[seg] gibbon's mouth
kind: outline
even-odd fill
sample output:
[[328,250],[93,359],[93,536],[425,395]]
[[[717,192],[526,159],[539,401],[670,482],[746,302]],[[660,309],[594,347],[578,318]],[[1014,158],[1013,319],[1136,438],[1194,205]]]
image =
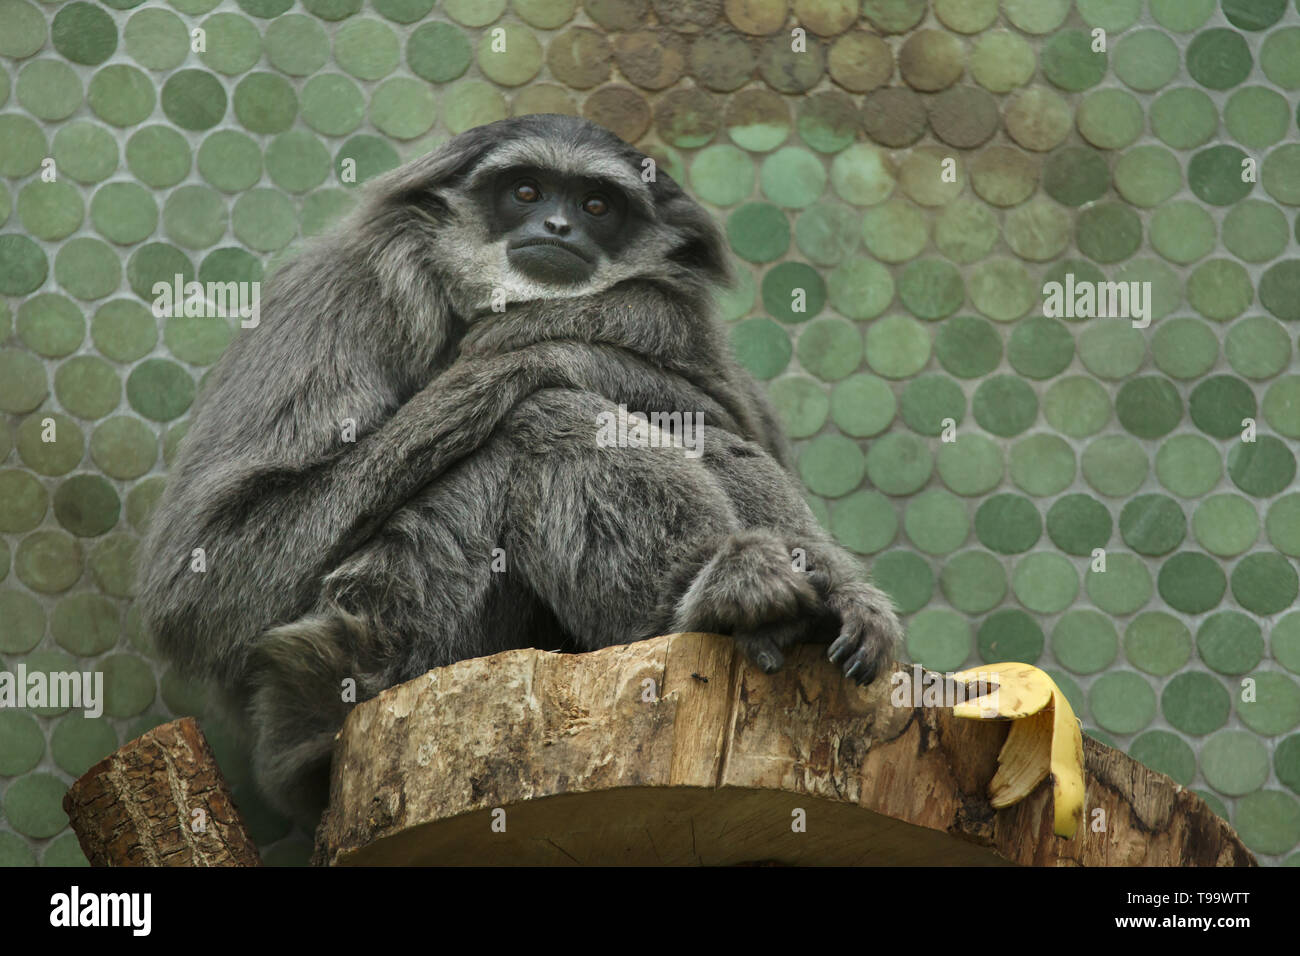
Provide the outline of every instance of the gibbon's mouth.
[[564,251],[580,259],[590,265],[594,264],[593,259],[570,243],[558,238],[546,237],[538,237],[518,241],[508,246],[508,251],[512,252],[526,248],[540,246],[550,246]]

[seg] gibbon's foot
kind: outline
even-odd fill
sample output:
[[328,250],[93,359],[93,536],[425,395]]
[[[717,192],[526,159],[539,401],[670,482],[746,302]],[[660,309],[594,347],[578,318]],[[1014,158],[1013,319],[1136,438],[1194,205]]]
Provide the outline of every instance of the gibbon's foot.
[[[902,629],[889,596],[865,581],[850,581],[828,590],[824,595],[826,605],[838,618],[839,631],[828,650],[828,659],[842,667],[845,677],[863,686],[874,680],[883,665],[887,664],[901,639]],[[825,578],[815,581],[825,589]]]

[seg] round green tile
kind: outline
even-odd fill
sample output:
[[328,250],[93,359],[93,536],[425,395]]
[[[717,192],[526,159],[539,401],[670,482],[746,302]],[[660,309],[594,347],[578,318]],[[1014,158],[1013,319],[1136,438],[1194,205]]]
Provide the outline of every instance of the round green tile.
[[1182,182],[1181,168],[1177,159],[1169,150],[1158,146],[1144,146],[1128,150],[1121,156],[1115,167],[1115,186],[1121,196],[1131,204],[1142,207],[1155,207],[1169,199],[1181,188]]
[[1023,496],[1012,494],[998,494],[990,497],[980,504],[975,516],[975,531],[980,543],[996,553],[1013,554],[1025,552],[1038,541],[1042,533],[1042,519],[1033,503]]
[[1129,662],[1140,669],[1156,676],[1166,676],[1181,670],[1190,658],[1192,643],[1190,632],[1184,623],[1172,615],[1162,611],[1152,611],[1138,614],[1126,629],[1124,645],[1125,654]]
[[1057,661],[1074,673],[1083,674],[1095,673],[1108,667],[1116,659],[1118,648],[1118,638],[1112,623],[1105,615],[1090,609],[1075,609],[1067,612],[1060,617],[1051,634],[1052,649]]
[[788,138],[791,128],[789,109],[784,99],[770,90],[750,89],[731,97],[724,120],[728,134],[734,143],[741,148],[757,152],[766,152],[778,146]]
[[[691,186],[700,199],[718,206],[730,206],[748,197],[753,189],[755,168],[754,163],[747,153],[730,144],[720,144],[700,150],[691,165],[690,174]],[[799,218],[801,223],[816,210],[811,210]]]
[[1209,616],[1201,625],[1197,634],[1197,649],[1202,660],[1216,672],[1228,675],[1243,674],[1253,670],[1263,657],[1264,641],[1259,624],[1247,615],[1231,610],[1225,610]]
[[804,376],[791,375],[783,377],[773,382],[768,389],[768,395],[784,426],[787,434],[793,438],[802,438],[815,434],[827,420],[831,400],[817,380]]
[[[756,62],[756,54],[749,38],[738,33],[726,30],[704,33],[694,37],[690,49],[690,71],[702,85],[717,92],[730,92],[744,85],[752,78]],[[838,93],[821,94],[819,104],[813,105],[807,99],[802,105],[809,120],[801,133],[810,146],[816,142],[829,145],[844,135],[844,129],[855,127],[858,121],[854,110],[840,111],[830,104],[840,98]],[[831,147],[827,152],[840,148],[852,139],[851,133],[838,147]]]
[[1141,554],[1156,556],[1168,554],[1184,541],[1187,529],[1186,517],[1177,502],[1167,496],[1155,494],[1137,496],[1127,502],[1121,512],[1119,523],[1123,540],[1133,550]]
[[97,5],[79,0],[62,6],[54,16],[50,29],[50,38],[56,50],[68,60],[78,64],[96,65],[108,59],[116,50],[118,42],[117,27],[111,16]]
[[347,73],[361,80],[376,80],[388,75],[397,67],[400,59],[400,50],[397,36],[391,27],[381,21],[367,18],[354,18],[345,22],[335,34],[333,53],[335,61]]
[[19,191],[16,204],[19,220],[24,230],[37,239],[52,240],[62,239],[76,230],[84,220],[84,208],[80,191],[70,184],[58,181],[44,182],[38,180],[29,183]]
[[937,374],[929,374],[916,377],[904,387],[900,407],[903,420],[914,432],[925,435],[939,436],[945,428],[944,422],[950,418],[958,426],[964,418],[966,405],[964,394],[958,384],[945,376]]
[[871,442],[866,457],[866,474],[872,485],[886,494],[898,496],[913,494],[926,485],[933,470],[933,455],[926,441],[918,436],[905,432],[893,432]]
[[796,353],[802,366],[823,381],[838,381],[854,371],[860,366],[863,353],[863,340],[859,328],[852,323],[841,319],[821,319],[810,322],[800,331],[796,348]]
[[45,751],[45,738],[40,726],[32,715],[16,710],[0,711],[0,775],[16,777],[26,774],[38,764]]
[[1196,772],[1196,755],[1188,744],[1176,735],[1167,731],[1153,730],[1142,734],[1133,740],[1128,750],[1131,757],[1156,772],[1165,774],[1184,786],[1191,782]]
[[129,245],[142,241],[154,232],[158,219],[157,206],[151,193],[136,183],[111,183],[103,186],[95,193],[91,205],[91,218],[96,230],[107,239],[121,245]]
[[1267,87],[1253,86],[1243,88],[1233,93],[1225,105],[1224,118],[1228,131],[1236,141],[1249,149],[1260,150],[1279,142],[1286,135],[1291,119],[1291,111],[1285,98]]
[[162,218],[164,231],[171,240],[186,248],[195,249],[211,246],[220,240],[226,229],[227,214],[225,201],[217,191],[205,186],[187,185],[174,190],[166,200]]
[[1300,735],[1293,735],[1278,743],[1274,753],[1274,765],[1278,780],[1294,791],[1300,792]]
[[928,562],[915,553],[901,549],[893,549],[875,559],[872,564],[871,575],[873,582],[891,596],[899,612],[903,614],[913,614],[930,602],[934,586],[933,573]]
[[909,311],[920,318],[932,320],[952,315],[964,302],[964,288],[960,272],[951,264],[939,259],[913,261],[903,272],[898,287],[900,298]]
[[1003,453],[998,444],[985,436],[977,434],[970,434],[959,436],[957,441],[941,445],[937,458],[939,474],[945,485],[958,494],[969,497],[986,494],[999,484],[1004,472]]
[[1171,608],[1190,614],[1203,613],[1217,606],[1225,593],[1227,585],[1226,577],[1220,564],[1205,555],[1194,552],[1184,552],[1175,555],[1163,563],[1157,577],[1157,589],[1162,598]]
[[225,116],[227,104],[227,94],[221,82],[211,73],[195,69],[185,69],[172,74],[165,82],[161,91],[161,104],[164,112],[175,125],[187,130],[205,130],[217,125]]
[[1283,29],[1270,31],[1260,49],[1260,63],[1265,76],[1275,85],[1283,89],[1290,90],[1300,88],[1300,27],[1290,27]]
[[113,654],[98,663],[104,672],[104,711],[107,715],[120,718],[131,717],[144,712],[154,700],[156,693],[156,681],[152,670],[144,660],[132,654]]
[[1104,548],[1110,540],[1113,528],[1113,521],[1109,512],[1100,502],[1086,494],[1076,493],[1062,496],[1055,501],[1047,512],[1046,527],[1049,537],[1058,548],[1071,555],[1090,556],[1095,549]]
[[59,600],[51,620],[51,631],[57,643],[68,652],[81,657],[93,657],[106,651],[116,644],[120,631],[119,608],[113,601],[100,595],[86,592],[70,595]]
[[953,557],[945,565],[940,575],[940,585],[944,595],[953,607],[967,614],[982,614],[1000,604],[1007,590],[1006,573],[1000,561],[987,552],[978,550],[964,552]]
[[134,361],[151,351],[157,340],[157,323],[149,311],[138,303],[127,299],[117,299],[106,303],[97,310],[91,324],[91,336],[96,348],[106,357],[118,362]]
[[770,379],[786,368],[792,355],[793,348],[787,331],[773,320],[763,317],[739,321],[731,329],[731,344],[738,360],[751,374],[760,379]]
[[1092,260],[1102,263],[1115,263],[1127,258],[1137,251],[1142,241],[1142,224],[1136,213],[1126,205],[1113,202],[1102,202],[1084,209],[1078,215],[1075,228],[1075,236],[1079,251]]
[[1152,341],[1152,356],[1156,366],[1163,372],[1177,379],[1196,379],[1210,370],[1218,358],[1219,342],[1213,332],[1205,323],[1195,319],[1183,318],[1164,323],[1158,327]]
[[1007,132],[1014,141],[1024,148],[1039,152],[1051,150],[1065,140],[1072,126],[1073,113],[1068,103],[1058,94],[1043,87],[1032,87],[1016,95],[1003,112]]
[[1035,663],[1041,656],[1045,641],[1042,630],[1032,616],[1018,609],[1004,609],[990,614],[980,626],[977,633],[977,643],[980,656],[987,664],[1012,661]]
[[1083,20],[1091,27],[1100,28],[1110,33],[1122,32],[1134,24],[1141,15],[1143,5],[1141,0],[1077,0],[1076,6]]
[[[1259,282],[1259,293],[1261,304],[1273,315],[1285,320],[1292,321],[1300,320],[1300,304],[1293,298],[1300,294],[1300,260],[1292,259],[1276,263],[1265,271]],[[1246,298],[1243,292],[1239,298]]]
[[1068,206],[1080,206],[1101,198],[1109,187],[1110,177],[1109,167],[1104,157],[1095,150],[1081,147],[1068,147],[1049,154],[1044,164],[1042,176],[1043,187],[1049,196]]
[[1261,615],[1278,613],[1288,608],[1295,600],[1300,587],[1300,578],[1291,563],[1283,555],[1267,552],[1261,552],[1248,555],[1240,560],[1232,572],[1231,583],[1233,596],[1242,607]]
[[982,34],[976,42],[970,56],[970,69],[972,77],[982,86],[995,93],[1006,93],[1029,82],[1036,68],[1036,55],[1034,49],[1022,36],[1007,30],[993,30]]
[[878,259],[891,263],[904,262],[918,255],[925,246],[928,231],[926,217],[914,206],[902,200],[891,200],[868,209],[863,220],[863,238],[868,251]]
[[1140,438],[1151,439],[1162,437],[1174,429],[1182,418],[1182,401],[1175,387],[1166,379],[1156,376],[1140,376],[1126,382],[1120,389],[1116,399],[1116,415],[1126,431]]
[[310,79],[303,87],[301,108],[303,120],[313,129],[325,135],[338,136],[352,132],[360,124],[365,112],[365,97],[356,83],[349,78],[340,74],[318,74]]
[[[136,577],[135,556],[137,540],[134,536],[125,534],[110,534],[98,540],[92,549],[88,563],[93,581],[100,591],[111,596],[127,598],[133,597]],[[111,696],[104,707],[112,716]],[[106,674],[106,686],[110,686],[113,679]],[[147,679],[152,683],[152,673],[146,670]]]
[[[67,783],[52,774],[42,772],[29,774],[12,781],[7,788],[4,798],[4,815],[14,830],[25,836],[37,839],[55,836],[67,826],[68,819],[62,808],[62,798],[67,788]],[[77,3],[70,6],[91,6],[85,3]]]
[[972,401],[972,411],[976,420],[986,431],[1004,438],[1019,434],[1031,426],[1036,418],[1038,410],[1038,400],[1032,388],[1020,378],[1009,375],[996,375],[982,381],[976,389]]
[[261,35],[252,21],[235,13],[218,13],[203,20],[202,28],[207,34],[206,49],[199,53],[199,57],[207,67],[225,75],[238,75],[252,68],[261,57]]
[[934,227],[934,239],[940,253],[952,262],[966,264],[977,262],[986,256],[998,239],[998,222],[984,203],[969,199],[958,199],[944,207],[935,220]]
[[41,530],[28,535],[19,543],[14,556],[14,571],[19,580],[33,590],[45,594],[55,594],[65,591],[72,586],[81,575],[82,567],[82,556],[81,547],[73,537],[63,531]]
[[910,498],[907,503],[904,518],[904,526],[907,536],[918,549],[929,554],[946,554],[959,548],[966,540],[969,530],[969,523],[964,502],[949,492],[937,489],[928,489]]
[[857,443],[841,435],[828,434],[817,437],[810,441],[799,456],[798,463],[799,472],[806,486],[815,493],[831,498],[839,497],[855,489],[860,483],[865,472],[865,459]]
[[1047,79],[1055,85],[1070,92],[1079,92],[1096,85],[1105,76],[1108,58],[1106,52],[1094,52],[1092,35],[1084,30],[1068,29],[1054,33],[1043,46],[1040,64]]
[[[795,224],[795,242],[800,252],[813,263],[824,267],[837,265],[856,251],[859,241],[859,222],[856,212],[838,203],[817,203],[800,213]],[[698,196],[719,205],[727,205],[709,199],[703,194],[711,192],[715,197],[726,198],[723,194],[706,186],[705,190],[695,189]],[[753,173],[751,168],[748,181],[741,176],[739,181],[744,192],[733,201],[738,201],[748,195]],[[692,166],[692,183],[701,163],[698,155]],[[736,182],[735,178],[728,176],[728,182]],[[721,186],[721,178],[712,185]]]
[[1174,729],[1193,736],[1202,736],[1216,731],[1226,723],[1230,707],[1229,694],[1217,678],[1198,671],[1188,671],[1177,675],[1166,684],[1160,698],[1160,709]]
[[1070,606],[1077,596],[1079,588],[1078,574],[1073,565],[1061,555],[1051,552],[1036,552],[1025,557],[1018,562],[1013,573],[1012,588],[1018,600],[1029,610],[1039,614],[1055,614]]
[[0,470],[0,489],[5,494],[0,500],[0,531],[11,533],[22,533],[36,527],[44,517],[48,509],[48,495],[43,485],[34,477],[26,472],[15,469]]
[[271,134],[281,132],[289,128],[298,112],[298,99],[293,87],[287,80],[273,73],[260,72],[246,75],[236,87],[232,99],[232,105],[235,116],[243,127],[253,133]]
[[1290,230],[1286,218],[1273,204],[1255,199],[1247,199],[1234,204],[1229,210],[1223,221],[1223,243],[1233,255],[1248,262],[1266,262],[1280,256],[1289,240]]
[[116,731],[106,721],[87,717],[80,714],[70,714],[58,722],[51,736],[51,755],[60,769],[73,776],[80,776],[119,747]]
[[1131,144],[1142,134],[1145,123],[1142,106],[1132,94],[1120,89],[1105,89],[1088,94],[1080,104],[1075,119],[1078,130],[1086,141],[1101,149],[1121,149]]
[[234,338],[234,329],[230,322],[218,317],[182,316],[168,319],[164,333],[164,342],[175,357],[195,365],[208,365],[215,362]]
[[147,418],[156,421],[168,421],[184,413],[192,403],[195,395],[194,381],[186,371],[176,363],[163,359],[149,359],[136,366],[127,378],[126,389],[127,398],[132,408]]
[[1266,532],[1271,544],[1280,551],[1293,557],[1300,557],[1300,494],[1289,494],[1272,503],[1269,507],[1265,523]]
[[1237,442],[1230,448],[1227,461],[1229,474],[1234,484],[1253,497],[1265,498],[1285,490],[1292,485],[1296,475],[1296,457],[1286,443],[1271,435],[1261,435],[1252,442]]
[[1041,433],[1026,437],[1012,445],[1009,457],[1010,475],[1013,482],[1026,493],[1038,497],[1047,497],[1061,492],[1073,482],[1076,472],[1076,463],[1073,451],[1067,442],[1054,434]]
[[1000,122],[997,99],[983,89],[968,85],[957,85],[932,98],[928,104],[930,126],[938,138],[948,145],[962,149],[972,149],[987,141],[997,132]]
[[235,202],[231,215],[231,228],[237,238],[248,247],[261,252],[271,252],[287,246],[297,233],[293,204],[279,191],[266,188],[257,188],[242,194]]
[[191,165],[191,153],[189,144],[181,134],[167,126],[155,125],[145,127],[132,134],[127,144],[126,153],[127,164],[131,171],[143,184],[160,189],[177,184],[188,175]]
[[16,328],[19,337],[25,345],[38,354],[47,357],[61,357],[74,351],[83,341],[85,334],[85,321],[80,307],[70,299],[54,293],[45,293],[26,300],[18,309]]
[[36,170],[48,153],[45,134],[35,122],[27,117],[16,114],[1,114],[0,119],[0,136],[6,144],[6,149],[0,153],[0,174],[12,178],[20,178]]
[[1066,18],[1072,6],[1069,0],[1002,0],[1002,12],[1013,25],[1027,33],[1034,34],[1046,34],[1056,30]]
[[45,368],[41,362],[26,350],[5,348],[0,350],[0,410],[7,412],[27,412],[37,407],[49,392]]
[[16,654],[25,654],[39,643],[45,632],[45,613],[40,603],[24,591],[13,588],[0,589],[0,636],[0,651]]
[[107,362],[95,356],[81,355],[72,358],[60,364],[55,374],[55,389],[60,402],[66,410],[81,418],[94,420],[103,416],[118,405],[122,391],[116,370]]
[[1013,252],[1024,259],[1041,262],[1056,258],[1068,245],[1071,232],[1071,222],[1068,212],[1049,200],[1033,199],[1009,212],[1004,220],[1003,235]]
[[60,127],[52,142],[53,155],[59,170],[78,182],[90,184],[101,181],[114,171],[118,164],[118,147],[112,135],[103,127],[90,121],[74,121]]
[[121,280],[121,266],[117,252],[100,240],[88,237],[77,237],[64,244],[57,255],[55,262],[55,277],[61,287],[78,298],[88,300],[100,298],[117,290]]
[[834,502],[831,510],[830,529],[839,543],[859,554],[871,554],[881,551],[892,543],[896,536],[898,528],[898,520],[893,503],[878,492],[863,490],[849,495]]
[[865,354],[867,362],[871,369],[883,377],[896,379],[909,377],[921,370],[929,359],[931,343],[929,331],[917,321],[905,316],[895,315],[880,318],[870,324],[865,335]]
[[855,93],[866,93],[885,83],[893,72],[893,56],[891,50],[880,37],[865,31],[852,31],[839,36],[831,46],[827,60],[827,70],[832,80],[841,87]]
[[1088,445],[1081,458],[1082,470],[1089,485],[1097,491],[1111,497],[1127,497],[1143,484],[1149,471],[1149,464],[1146,452],[1140,443],[1125,434],[1101,437]]
[[1234,821],[1237,832],[1246,846],[1257,853],[1266,854],[1280,854],[1290,851],[1300,840],[1300,804],[1291,795],[1275,790],[1260,790],[1242,797],[1238,802]]
[[[860,130],[861,125],[857,110],[852,100],[842,94],[835,92],[815,94],[807,98],[800,104],[796,127],[802,140],[813,149],[822,153],[837,153],[851,145]],[[749,47],[741,40],[741,48],[747,51]],[[747,73],[736,86],[740,86],[747,77]]]
[[[336,175],[350,186],[363,183],[400,165],[400,158],[388,140],[366,134],[358,134],[345,141],[336,153],[334,163]],[[352,177],[346,176],[350,172]]]
[[836,194],[845,201],[855,205],[873,205],[887,199],[893,191],[896,177],[895,165],[885,152],[871,145],[861,143],[852,145],[836,156],[831,165],[830,182]]
[[1156,715],[1156,696],[1149,683],[1139,674],[1129,671],[1112,671],[1097,678],[1090,687],[1088,695],[1089,708],[1098,724],[1104,729],[1116,734],[1133,734],[1145,728]]
[[1200,765],[1202,773],[1209,784],[1221,793],[1231,796],[1239,796],[1256,790],[1268,779],[1269,759],[1266,747],[1255,735],[1241,731],[1230,730],[1218,733],[1206,740],[1201,747]]
[[1180,59],[1178,47],[1167,34],[1157,29],[1146,29],[1124,34],[1115,45],[1113,65],[1116,76],[1128,86],[1141,92],[1151,92],[1162,88],[1170,82],[1177,73]]
[[950,318],[943,322],[938,331],[935,342],[935,352],[940,362],[948,372],[961,378],[971,379],[983,377],[997,367],[1002,357],[1002,340],[995,327],[985,319],[969,316]]
[[1054,382],[1045,394],[1043,403],[1044,417],[1052,428],[1071,437],[1085,437],[1096,433],[1109,421],[1111,412],[1110,399],[1105,389],[1093,379],[1083,376],[1071,376]]
[[901,77],[911,88],[924,92],[937,92],[950,86],[961,76],[965,66],[965,52],[961,40],[950,32],[932,29],[921,29],[910,34],[898,50],[898,64]]
[[81,460],[84,449],[84,437],[81,430],[74,421],[61,414],[46,412],[39,412],[28,417],[19,424],[16,434],[16,445],[23,462],[34,471],[40,474],[53,476],[67,473]]
[[221,130],[211,134],[205,139],[198,152],[198,166],[200,174],[210,183],[222,191],[234,193],[248,189],[261,178],[263,162],[261,148],[252,138],[241,132],[233,130]]
[[1204,494],[1217,484],[1222,474],[1222,462],[1217,448],[1204,438],[1194,435],[1181,435],[1170,439],[1162,444],[1157,456],[1156,465],[1157,477],[1164,486],[1174,493],[1186,498],[1195,498]]
[[1204,432],[1221,439],[1237,436],[1244,428],[1243,419],[1256,417],[1257,411],[1256,399],[1249,385],[1234,376],[1222,375],[1204,380],[1193,389],[1189,399],[1189,411],[1195,425]]
[[835,425],[846,434],[855,437],[869,437],[885,430],[894,418],[897,403],[892,390],[886,381],[873,375],[860,373],[844,379],[835,385],[830,394],[830,414]]
[[165,486],[165,480],[160,476],[154,476],[136,484],[126,497],[126,511],[128,522],[138,531],[146,531],[149,520],[156,508]]
[[1231,556],[1242,553],[1254,543],[1259,533],[1259,519],[1254,507],[1248,500],[1236,495],[1225,494],[1212,496],[1206,499],[1198,506],[1193,518],[1193,529],[1198,541],[1207,551],[1220,556]]
[[968,295],[978,311],[992,319],[1005,322],[1023,316],[1037,302],[1037,293],[1030,275],[1023,265],[1016,260],[1007,258],[995,258],[984,261],[973,269],[967,287]]
[[52,122],[63,120],[70,116],[82,104],[83,92],[81,81],[72,68],[62,61],[54,60],[36,60],[28,63],[19,71],[15,89],[17,101],[27,112],[40,119]]
[[[888,269],[873,260],[855,257],[850,259],[831,271],[828,280],[828,292],[830,303],[835,310],[850,318],[857,319],[873,318],[885,311],[893,299],[895,288],[893,278]],[[857,236],[858,226],[855,218],[853,235]]]
[[970,624],[964,617],[946,609],[933,608],[920,611],[908,623],[906,644],[908,654],[913,661],[929,669],[944,672],[956,670],[964,664],[971,652],[971,635]]
[[1084,366],[1095,375],[1104,379],[1126,379],[1135,373],[1141,366],[1145,357],[1145,339],[1141,331],[1133,328],[1130,321],[1099,319],[1088,325],[1079,336],[1079,355]]
[[766,203],[753,202],[742,205],[729,216],[726,225],[727,236],[732,249],[741,258],[751,262],[764,263],[780,258],[789,247],[790,229],[788,220],[779,207]]
[[[267,147],[266,154],[267,171],[272,181],[282,188],[295,193],[305,192],[314,189],[324,183],[330,172],[331,159],[328,151],[317,137],[304,130],[290,130],[274,138]],[[389,129],[391,135],[397,134]]]
[[1116,553],[1107,556],[1105,571],[1098,571],[1091,568],[1085,573],[1085,587],[1090,600],[1100,609],[1110,614],[1121,615],[1129,614],[1141,608],[1148,602],[1154,591],[1152,579],[1144,563],[1130,554]]
[[148,471],[158,458],[157,439],[152,430],[136,417],[122,415],[109,418],[97,426],[92,435],[90,446],[91,457],[97,467],[110,477],[125,480],[136,478]]
[[[1193,156],[1188,165],[1188,182],[1194,194],[1206,203],[1222,206],[1234,204],[1249,195],[1253,184],[1242,180],[1243,161],[1247,159],[1246,154],[1236,147],[1229,145],[1219,145],[1202,150]],[[1265,160],[1264,179],[1267,187],[1268,160]]]
[[1262,408],[1265,419],[1274,430],[1288,438],[1300,438],[1300,376],[1288,375],[1278,380],[1271,385],[1266,393]]
[[[976,194],[987,203],[1001,207],[1011,207],[1027,199],[1037,188],[1039,175],[1038,160],[1034,155],[1022,150],[1005,146],[993,146],[978,153],[970,163],[971,183]],[[960,199],[948,207],[957,205]]]
[[1205,87],[1216,90],[1228,89],[1244,81],[1254,64],[1249,46],[1241,34],[1229,29],[1215,28],[1198,32],[1186,50],[1186,67],[1192,78]]
[[[295,76],[307,76],[313,74],[328,62],[330,47],[329,38],[317,19],[297,14],[285,14],[276,17],[267,24],[263,39],[268,60],[277,71]],[[408,62],[415,68],[410,56],[408,47]]]
[[1218,113],[1214,102],[1201,90],[1189,87],[1180,87],[1161,94],[1152,104],[1150,113],[1152,132],[1167,145],[1176,149],[1193,149],[1209,141],[1218,128]]
[[[1215,249],[1216,227],[1212,218],[1202,205],[1188,201],[1175,201],[1166,203],[1157,208],[1150,221],[1149,239],[1153,248],[1165,259],[1180,264],[1188,264],[1207,255]],[[1227,241],[1227,226],[1225,221],[1225,244]]]
[[997,0],[935,0],[933,7],[936,16],[944,26],[961,33],[973,34],[982,32],[996,20],[998,9]]
[[[488,79],[500,85],[510,87],[519,86],[532,80],[541,69],[543,58],[543,50],[533,31],[527,27],[514,24],[505,24],[483,34],[479,42],[476,59],[480,70]],[[340,65],[357,75],[340,59]],[[388,70],[396,66],[396,57]],[[336,58],[340,55],[336,43]],[[397,41],[394,37],[394,54]]]
[[44,16],[34,4],[17,0],[1,0],[0,5],[0,14],[6,25],[5,35],[0,40],[0,55],[16,59],[26,58],[36,52],[44,45],[46,37],[46,24]]
[[824,49],[821,44],[814,41],[807,44],[805,49],[795,50],[788,36],[777,35],[764,42],[758,60],[759,72],[766,84],[778,93],[787,94],[798,94],[808,92],[825,74]]
[[1289,0],[1223,0],[1222,7],[1225,16],[1231,24],[1239,29],[1250,31],[1264,30],[1278,21],[1285,13]]
[[759,175],[760,186],[766,198],[780,206],[801,208],[809,205],[822,194],[826,183],[826,171],[820,159],[809,151],[796,147],[785,147],[769,155],[763,162]]

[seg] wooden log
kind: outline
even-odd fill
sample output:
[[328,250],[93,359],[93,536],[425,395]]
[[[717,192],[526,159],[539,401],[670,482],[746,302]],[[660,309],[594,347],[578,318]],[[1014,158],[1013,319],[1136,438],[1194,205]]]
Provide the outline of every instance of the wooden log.
[[72,784],[62,803],[83,851],[92,866],[261,866],[260,858],[207,741],[192,718],[184,718],[154,728],[103,759]]
[[[888,674],[864,690],[845,681],[818,646],[797,648],[781,672],[768,676],[748,664],[730,639],[714,635],[678,634],[585,654],[512,651],[435,670],[356,706],[340,733],[332,774],[330,805],[318,831],[315,862],[322,864],[640,864],[719,865],[744,863],[1122,866],[1254,865],[1254,860],[1229,826],[1197,796],[1120,752],[1085,737],[1087,792],[1084,824],[1071,840],[1054,837],[1050,781],[1016,806],[995,812],[985,794],[1008,723],[956,719],[940,707],[897,706]],[[894,665],[910,681],[911,668]]]

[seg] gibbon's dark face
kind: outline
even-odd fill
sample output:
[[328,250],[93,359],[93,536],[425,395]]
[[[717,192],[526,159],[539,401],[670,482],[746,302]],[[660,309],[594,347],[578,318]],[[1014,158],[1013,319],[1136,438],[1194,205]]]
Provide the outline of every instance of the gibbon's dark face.
[[505,238],[509,265],[534,281],[555,285],[580,284],[592,278],[601,258],[615,259],[628,240],[629,203],[620,189],[608,182],[539,168],[515,167],[495,176],[491,187],[492,239]]

